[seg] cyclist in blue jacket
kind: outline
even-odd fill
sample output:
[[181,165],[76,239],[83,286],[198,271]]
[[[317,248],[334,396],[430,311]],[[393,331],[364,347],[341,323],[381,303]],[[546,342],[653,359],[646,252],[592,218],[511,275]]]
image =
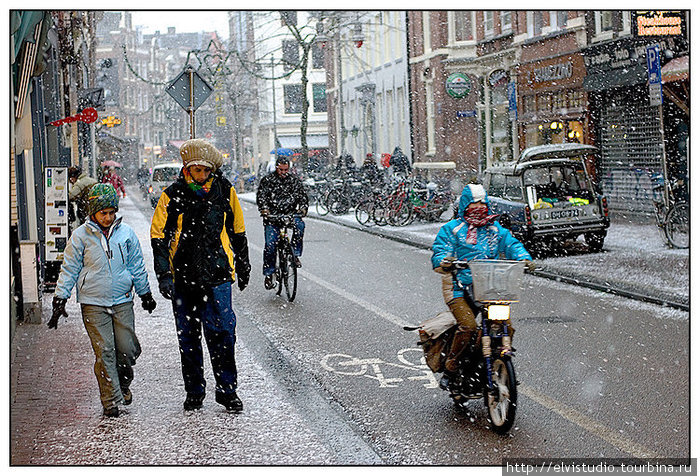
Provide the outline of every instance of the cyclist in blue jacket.
[[[459,203],[458,216],[441,227],[433,243],[432,265],[434,270],[443,275],[443,295],[446,303],[453,314],[459,326],[453,339],[445,364],[446,372],[454,372],[457,368],[458,356],[469,346],[471,339],[476,337],[477,325],[474,312],[464,295],[464,290],[451,280],[450,263],[455,260],[498,259],[502,256],[511,260],[527,261],[530,268],[534,268],[532,258],[521,242],[497,222],[498,215],[490,214],[490,206],[486,191],[481,184],[468,184],[463,190]],[[470,269],[458,271],[457,280],[471,292],[472,278]]]

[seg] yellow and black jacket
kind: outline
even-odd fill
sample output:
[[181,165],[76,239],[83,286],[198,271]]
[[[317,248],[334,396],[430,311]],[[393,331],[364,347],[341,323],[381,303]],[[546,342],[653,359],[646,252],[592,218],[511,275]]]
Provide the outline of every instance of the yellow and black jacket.
[[248,277],[250,270],[247,239],[242,211],[234,186],[218,171],[214,172],[214,179],[207,196],[200,196],[190,189],[181,171],[179,178],[162,193],[153,215],[151,227],[151,238],[156,276],[160,279],[171,272],[177,287],[190,286],[209,288],[235,280],[235,273]]

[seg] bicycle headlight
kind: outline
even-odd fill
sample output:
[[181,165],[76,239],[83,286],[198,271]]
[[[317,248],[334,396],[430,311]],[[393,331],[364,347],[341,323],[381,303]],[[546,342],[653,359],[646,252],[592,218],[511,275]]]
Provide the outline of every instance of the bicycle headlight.
[[510,305],[497,305],[495,304],[488,307],[488,319],[493,320],[497,320],[502,321],[510,319]]

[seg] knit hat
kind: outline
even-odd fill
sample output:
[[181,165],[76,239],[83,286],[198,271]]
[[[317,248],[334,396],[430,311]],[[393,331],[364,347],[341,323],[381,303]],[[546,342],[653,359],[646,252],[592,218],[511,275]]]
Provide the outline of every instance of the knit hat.
[[214,171],[221,167],[223,160],[221,152],[215,147],[208,142],[202,139],[190,139],[183,144],[180,149],[180,153],[184,166],[187,167],[194,165],[198,165],[208,167]]
[[87,211],[88,216],[91,216],[98,212],[107,208],[114,208],[118,210],[119,198],[117,193],[113,185],[104,183],[98,183],[91,188],[88,196]]

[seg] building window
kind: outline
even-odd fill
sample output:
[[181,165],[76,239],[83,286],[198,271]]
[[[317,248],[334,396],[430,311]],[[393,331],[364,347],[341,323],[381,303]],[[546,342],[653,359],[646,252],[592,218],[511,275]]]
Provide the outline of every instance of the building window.
[[485,37],[490,37],[494,36],[494,11],[484,11],[484,33]]
[[431,45],[431,38],[430,11],[422,11],[423,35],[423,54],[430,52],[432,48]]
[[552,31],[565,28],[568,20],[568,11],[550,11],[550,27]]
[[283,40],[282,45],[283,63],[284,71],[287,72],[294,70],[299,64],[300,60],[299,51],[299,47],[298,43],[294,40]]
[[621,12],[622,20],[622,31],[626,33],[630,33],[631,29],[631,18],[630,11],[623,11]]
[[529,38],[540,36],[542,31],[543,21],[542,11],[527,11],[527,33]]
[[473,40],[473,30],[472,11],[454,11],[454,23],[455,41],[469,41]]
[[312,69],[324,69],[324,51],[318,42],[317,42],[312,45],[311,53],[312,59]]
[[603,11],[599,11],[595,12],[595,19],[596,33],[599,34],[610,31],[613,31],[613,12],[608,10]]
[[297,24],[297,12],[295,11],[280,11],[282,26],[296,26]]
[[313,106],[313,110],[318,113],[327,112],[326,86],[325,83],[312,83]]
[[501,29],[501,33],[504,33],[512,31],[512,16],[511,11],[501,11],[500,15]]
[[432,80],[425,83],[426,99],[426,113],[427,153],[431,154],[435,153],[435,117],[434,96]]
[[284,109],[286,114],[300,114],[302,111],[302,86],[299,84],[293,84],[289,85],[284,85]]

